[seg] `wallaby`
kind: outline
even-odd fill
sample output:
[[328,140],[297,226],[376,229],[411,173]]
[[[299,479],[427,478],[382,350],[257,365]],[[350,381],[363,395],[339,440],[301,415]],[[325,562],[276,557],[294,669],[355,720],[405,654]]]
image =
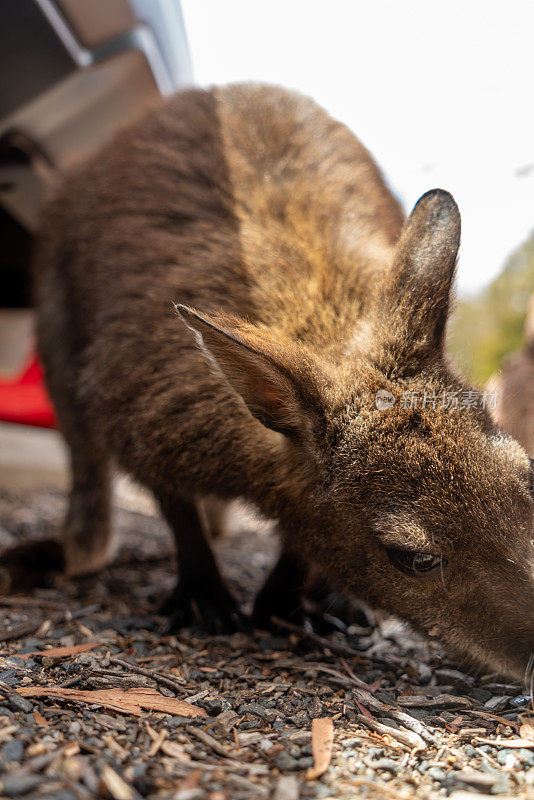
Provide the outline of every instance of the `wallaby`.
[[525,449],[531,458],[534,458],[534,295],[531,296],[525,327],[525,343],[522,349],[506,358],[502,368],[502,372],[494,374],[488,383],[488,390],[497,392],[498,399],[494,417],[499,425],[519,442]]
[[62,539],[67,573],[73,575],[101,569],[110,553],[109,498],[110,465],[117,465],[153,491],[176,540],[181,577],[169,604],[175,627],[190,622],[192,607],[213,630],[238,628],[244,619],[218,572],[201,507],[204,498],[243,498],[277,521],[282,543],[280,559],[255,602],[256,624],[298,613],[299,595],[310,565],[331,585],[436,633],[463,656],[511,675],[523,676],[534,648],[534,606],[532,470],[525,450],[498,430],[476,392],[462,381],[443,350],[460,234],[460,214],[450,193],[437,189],[422,196],[407,220],[370,155],[353,134],[306,97],[279,88],[247,84],[181,93],[126,130],[68,179],[45,214],[35,266],[39,342],[48,384],[71,455],[72,491]]

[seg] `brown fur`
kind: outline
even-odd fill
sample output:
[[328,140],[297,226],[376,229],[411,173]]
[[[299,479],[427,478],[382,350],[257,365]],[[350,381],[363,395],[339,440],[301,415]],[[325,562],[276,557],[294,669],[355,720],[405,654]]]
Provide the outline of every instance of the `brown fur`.
[[[516,443],[501,437],[484,409],[404,408],[400,395],[467,389],[443,356],[443,340],[460,231],[459,213],[450,195],[437,191],[424,196],[407,222],[369,154],[355,137],[307,98],[270,86],[237,85],[210,91],[192,90],[177,96],[124,133],[69,179],[46,213],[36,265],[39,337],[48,383],[71,454],[74,484],[63,538],[68,572],[73,574],[96,569],[105,562],[109,543],[109,467],[113,461],[154,492],[177,539],[182,577],[174,598],[175,606],[201,598],[203,584],[212,583],[221,602],[229,600],[214,563],[196,503],[207,496],[244,497],[278,522],[284,545],[282,559],[259,604],[269,608],[300,561],[317,565],[328,582],[407,618],[423,630],[435,629],[445,641],[479,662],[520,676],[534,647],[532,521],[528,457]],[[405,575],[394,563],[399,549],[445,556],[446,564],[424,576]],[[378,410],[374,398],[378,389],[388,390],[398,400],[390,410]]]

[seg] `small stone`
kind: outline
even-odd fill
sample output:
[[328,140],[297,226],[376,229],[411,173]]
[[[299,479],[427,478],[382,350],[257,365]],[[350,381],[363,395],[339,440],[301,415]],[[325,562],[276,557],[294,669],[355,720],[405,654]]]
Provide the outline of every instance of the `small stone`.
[[431,767],[427,770],[426,774],[433,779],[440,782],[445,782],[447,778],[445,771],[437,767]]
[[497,754],[496,759],[498,763],[504,766],[513,766],[515,759],[516,754],[507,749],[501,749]]
[[24,774],[18,775],[14,774],[12,775],[7,775],[0,780],[0,792],[9,797],[14,797],[26,794],[37,787],[42,786],[43,780],[41,775],[32,775]]
[[483,794],[462,790],[452,792],[449,796],[449,800],[494,800],[494,795]]
[[214,728],[226,734],[230,732],[239,719],[239,715],[231,709],[223,711],[216,717],[214,724]]
[[395,695],[393,692],[381,690],[376,692],[375,696],[382,702],[391,705],[395,704]]
[[19,654],[24,654],[35,651],[39,651],[43,650],[43,641],[39,639],[32,637],[28,637],[24,642]]
[[181,726],[191,724],[191,719],[187,717],[177,715],[172,717],[166,721],[166,726],[172,729],[177,728]]
[[509,702],[512,698],[509,696],[494,696],[487,701],[484,705],[485,708],[492,712],[498,712],[503,710],[509,706]]
[[395,774],[396,774],[398,769],[398,765],[393,759],[387,758],[380,758],[373,763],[373,768],[381,770],[386,770]]
[[530,767],[534,767],[534,750],[529,750],[525,748],[522,748],[514,752],[522,762]]
[[292,757],[285,751],[277,755],[274,761],[274,765],[282,772],[292,772],[301,770],[301,766],[298,760]]
[[342,740],[341,745],[342,747],[347,749],[361,746],[363,740],[353,737]]
[[458,783],[462,783],[480,790],[489,790],[496,784],[499,779],[499,775],[487,774],[479,770],[475,770],[467,768],[457,772],[451,773],[448,777],[447,781],[452,785]]
[[16,712],[20,712],[29,713],[34,710],[34,705],[27,699],[17,694],[13,694],[8,697],[8,702],[11,709]]
[[273,795],[273,800],[298,800],[300,793],[298,777],[294,776],[281,775],[278,779],[276,783]]
[[479,701],[485,703],[491,699],[493,695],[490,691],[484,689],[477,688],[470,690],[470,696]]
[[516,697],[512,697],[509,703],[510,707],[520,707],[531,703],[533,698],[529,695],[517,695]]
[[507,776],[501,775],[497,781],[491,789],[491,794],[494,795],[505,794],[509,794],[512,788],[510,781]]
[[368,752],[369,757],[372,758],[377,758],[383,755],[385,751],[381,748],[369,747]]
[[323,713],[323,704],[316,695],[314,696],[308,706],[308,712],[311,718],[316,718],[320,717]]
[[258,723],[257,719],[253,719],[255,720],[246,720],[241,723],[239,727],[240,730],[253,730],[257,729],[259,723]]
[[255,702],[242,705],[239,710],[239,714],[249,713],[263,720],[266,718],[266,712],[265,708],[258,703]]
[[7,762],[20,762],[23,756],[24,750],[23,744],[20,740],[12,739],[3,745],[0,751],[0,760]]
[[16,686],[20,684],[20,680],[17,673],[17,670],[13,669],[7,669],[5,670],[0,670],[0,680],[7,685],[12,687]]
[[208,696],[198,701],[197,700],[197,705],[203,707],[208,713],[211,716],[217,717],[223,710],[223,699],[219,696]]

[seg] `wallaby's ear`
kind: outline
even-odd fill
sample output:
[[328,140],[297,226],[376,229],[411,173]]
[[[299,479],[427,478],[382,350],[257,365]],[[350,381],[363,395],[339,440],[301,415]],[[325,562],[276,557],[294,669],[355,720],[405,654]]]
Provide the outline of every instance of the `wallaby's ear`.
[[391,318],[390,322],[397,338],[407,348],[422,355],[424,352],[435,353],[442,350],[460,240],[461,223],[459,210],[451,194],[438,188],[424,194],[416,204],[404,227],[396,250],[386,304]]
[[292,344],[276,340],[256,327],[238,318],[227,315],[201,314],[188,307],[179,304],[175,309],[185,322],[195,333],[199,344],[212,362],[242,399],[252,415],[267,427],[295,439],[301,439],[310,434],[322,417],[322,406],[316,373],[309,359]]

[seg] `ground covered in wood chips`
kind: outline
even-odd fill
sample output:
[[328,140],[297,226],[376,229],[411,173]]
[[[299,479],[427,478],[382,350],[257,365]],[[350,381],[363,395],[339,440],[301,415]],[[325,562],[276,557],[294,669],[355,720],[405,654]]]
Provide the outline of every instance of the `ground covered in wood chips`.
[[[210,637],[192,629],[170,637],[163,634],[165,620],[153,613],[174,584],[171,539],[161,522],[149,515],[118,511],[121,546],[116,563],[97,577],[57,584],[25,595],[0,599],[0,796],[69,800],[97,797],[125,800],[156,798],[227,800],[321,798],[431,798],[534,797],[534,726],[527,715],[532,702],[522,686],[489,674],[475,677],[446,656],[434,642],[420,639],[398,621],[375,615],[348,635],[314,639],[300,630],[277,636],[266,632]],[[0,548],[56,532],[66,503],[60,493],[43,491],[19,496],[0,494]],[[219,557],[236,593],[249,601],[273,560],[277,545],[273,535],[245,530],[235,538],[218,543]]]

